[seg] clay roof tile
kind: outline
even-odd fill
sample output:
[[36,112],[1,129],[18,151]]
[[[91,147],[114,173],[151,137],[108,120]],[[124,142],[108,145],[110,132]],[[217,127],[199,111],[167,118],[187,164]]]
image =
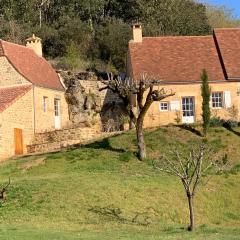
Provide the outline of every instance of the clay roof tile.
[[19,99],[32,89],[32,85],[30,84],[25,84],[23,85],[18,85],[7,87],[1,87],[0,90],[0,113],[2,112]]
[[38,86],[53,89],[60,90],[64,89],[61,83],[58,75],[49,63],[43,57],[39,57],[33,50],[27,47],[15,44],[0,40],[0,56],[6,56],[11,64],[15,67],[15,69],[29,81],[35,85]]

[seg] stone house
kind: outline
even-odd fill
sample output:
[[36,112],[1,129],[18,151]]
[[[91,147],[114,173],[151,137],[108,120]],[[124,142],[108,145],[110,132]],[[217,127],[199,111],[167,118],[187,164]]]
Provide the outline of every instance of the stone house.
[[32,140],[37,132],[38,133],[55,129],[59,129],[68,124],[69,119],[68,108],[64,95],[65,89],[59,76],[42,55],[42,48],[41,39],[34,36],[27,40],[27,46],[23,46],[0,40],[0,159],[6,158],[15,155],[20,155],[27,152],[26,147]]
[[133,26],[133,39],[129,43],[127,70],[128,77],[137,82],[143,73],[161,80],[161,84],[157,88],[165,88],[165,90],[172,90],[177,94],[160,102],[154,102],[146,117],[145,126],[149,127],[179,122],[186,123],[193,123],[201,120],[201,106],[202,102],[201,93],[201,75],[204,68],[208,73],[211,89],[211,110],[213,115],[218,116],[225,119],[230,118],[229,114],[229,110],[233,106],[240,111],[240,28],[232,29],[214,29],[213,34],[208,36],[178,36],[142,37],[142,27],[139,23]]

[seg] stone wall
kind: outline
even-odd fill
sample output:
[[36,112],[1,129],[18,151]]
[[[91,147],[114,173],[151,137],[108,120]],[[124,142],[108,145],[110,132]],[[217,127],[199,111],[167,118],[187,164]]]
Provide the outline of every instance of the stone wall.
[[42,133],[36,134],[34,140],[31,144],[27,146],[28,152],[29,154],[36,153],[41,153],[52,152],[60,150],[64,148],[68,148],[75,145],[81,144],[85,144],[89,142],[97,140],[103,138],[115,135],[120,133],[104,133],[99,131],[98,129],[85,127],[74,127],[70,128],[65,129]]
[[[165,85],[162,85],[156,88],[163,88],[168,91],[171,90],[176,93],[174,96],[165,99],[161,102],[167,102],[169,107],[167,111],[160,111],[160,102],[154,102],[151,106],[145,118],[144,125],[146,128],[150,127],[154,127],[162,125],[166,125],[170,123],[176,124],[177,114],[180,118],[180,124],[183,120],[182,107],[182,97],[194,97],[194,106],[195,122],[203,120],[202,119],[201,115],[202,111],[201,83],[191,84]],[[210,83],[210,87],[212,92],[221,92],[224,94],[225,91],[229,91],[231,98],[231,104],[235,106],[240,112],[240,96],[238,96],[237,92],[240,87],[240,83],[234,82],[228,82],[226,81],[221,83]],[[225,106],[224,99],[222,108],[215,108],[215,109],[211,107],[212,116],[217,116],[224,119],[228,119],[230,118],[228,110]],[[179,110],[171,109],[171,102],[173,101],[179,103]]]
[[101,102],[101,106],[102,106],[107,103],[116,102],[121,102],[121,100],[118,96],[118,95],[109,90],[98,91],[105,86],[102,82],[97,80],[98,79],[92,78],[94,79],[86,80],[80,80],[80,84],[85,88],[86,93],[92,93],[96,95],[100,96]]
[[0,75],[0,87],[2,86],[17,85],[17,84],[30,83],[9,63],[8,59],[4,56],[2,57],[0,57],[0,64],[1,68]]
[[[14,132],[14,128],[22,129],[23,139],[23,148],[25,154],[27,151],[26,146],[32,141],[34,132],[33,119],[33,100],[32,102],[33,95],[33,91],[31,90],[22,97],[10,106],[0,114],[0,159],[4,159],[15,155],[15,147]],[[21,109],[21,111],[18,110]]]
[[[65,99],[65,93],[62,91],[55,90],[39,87],[34,87],[35,107],[35,129],[36,133],[39,133],[45,131],[50,131],[55,129],[55,122],[54,103],[54,99],[56,98],[60,100],[60,117],[61,127],[65,127],[69,125],[70,124],[69,119],[69,114],[68,107],[67,103]],[[46,99],[46,110],[44,113],[43,104],[43,100],[44,96]]]

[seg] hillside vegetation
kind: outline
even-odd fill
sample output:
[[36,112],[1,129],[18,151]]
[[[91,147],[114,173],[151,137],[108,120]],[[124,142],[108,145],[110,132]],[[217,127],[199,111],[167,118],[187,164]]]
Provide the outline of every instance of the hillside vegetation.
[[29,37],[34,33],[43,39],[44,56],[50,59],[55,59],[54,64],[60,68],[106,71],[110,71],[116,73],[120,71],[125,71],[128,41],[132,38],[131,24],[135,22],[142,22],[145,36],[168,35],[203,35],[210,34],[213,27],[227,27],[238,26],[239,22],[233,16],[231,11],[223,7],[213,6],[206,6],[198,1],[194,0],[115,0],[43,0],[0,0],[0,38],[9,41],[22,44],[25,44],[25,39]]
[[236,240],[240,238],[240,193],[239,188],[240,180],[239,176],[240,166],[240,138],[237,134],[239,129],[234,133],[222,128],[211,128],[208,138],[208,143],[212,148],[228,153],[231,164],[231,172],[211,177],[207,186],[202,186],[199,193],[196,197],[196,204],[197,229],[195,233],[190,233],[185,230],[188,223],[188,207],[182,187],[178,180],[172,177],[153,169],[152,160],[162,154],[168,154],[168,149],[174,144],[182,147],[196,144],[200,141],[200,137],[190,131],[177,127],[167,127],[145,131],[149,159],[144,162],[139,162],[134,154],[136,150],[136,141],[134,132],[129,132],[82,147],[63,152],[15,159],[0,164],[1,183],[11,175],[12,183],[8,191],[8,199],[0,207],[0,239],[23,240],[47,240],[99,239],[104,240],[121,239],[138,240],[171,239],[198,240],[202,239],[215,240]]

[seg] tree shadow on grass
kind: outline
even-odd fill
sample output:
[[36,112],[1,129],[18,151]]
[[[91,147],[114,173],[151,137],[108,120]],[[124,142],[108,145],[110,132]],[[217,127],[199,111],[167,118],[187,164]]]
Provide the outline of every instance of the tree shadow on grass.
[[116,148],[112,147],[108,138],[104,139],[103,140],[88,144],[83,147],[87,148],[98,149],[109,150],[115,152],[122,153],[126,152],[125,149],[120,148]]
[[223,126],[224,128],[231,132],[240,137],[240,132],[237,131],[232,128],[233,127],[227,126]]
[[198,136],[202,137],[202,136],[201,132],[190,125],[184,124],[182,125],[175,125],[178,127],[184,130],[190,131],[192,133]]

